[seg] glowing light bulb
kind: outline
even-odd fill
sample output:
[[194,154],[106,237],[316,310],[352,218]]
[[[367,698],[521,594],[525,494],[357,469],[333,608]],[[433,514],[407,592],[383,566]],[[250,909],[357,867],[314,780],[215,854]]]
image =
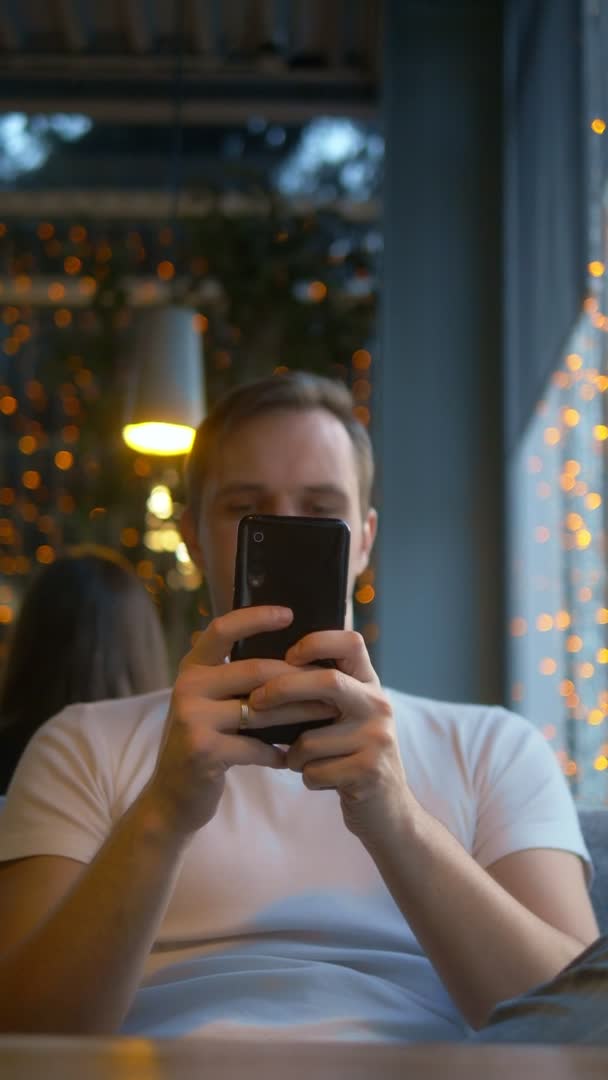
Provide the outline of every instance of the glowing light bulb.
[[164,456],[171,456],[184,454],[190,452],[195,436],[195,429],[188,426],[154,422],[144,422],[146,423],[126,425],[123,429],[123,437],[126,443],[130,448],[139,452]]

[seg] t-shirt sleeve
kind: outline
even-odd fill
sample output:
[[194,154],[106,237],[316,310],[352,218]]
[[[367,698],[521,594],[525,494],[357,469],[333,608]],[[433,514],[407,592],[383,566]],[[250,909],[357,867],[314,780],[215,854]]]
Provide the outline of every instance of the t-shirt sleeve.
[[38,855],[58,855],[84,862],[90,861],[107,836],[111,826],[111,800],[108,785],[109,769],[105,768],[103,740],[100,733],[95,736],[95,725],[82,723],[86,708],[78,705],[69,707],[41,727],[29,743],[18,765],[7,792],[6,802],[0,815],[0,861]]
[[554,755],[543,736],[528,721],[503,709],[495,709],[490,712],[488,725],[478,736],[475,756],[475,785],[478,795],[478,813],[473,855],[484,868],[506,855],[521,850],[536,848],[559,849],[575,853],[583,859],[589,876],[592,868],[589,854],[584,842],[574,802]]

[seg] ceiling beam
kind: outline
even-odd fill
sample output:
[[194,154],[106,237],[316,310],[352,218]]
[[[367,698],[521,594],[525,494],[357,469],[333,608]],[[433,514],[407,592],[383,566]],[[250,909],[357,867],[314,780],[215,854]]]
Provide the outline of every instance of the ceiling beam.
[[[0,190],[0,220],[14,219],[32,221],[65,219],[75,221],[80,217],[84,220],[102,219],[106,221],[166,221],[172,213],[171,198],[166,192],[145,190],[99,189],[58,189],[33,191]],[[229,217],[269,214],[272,202],[265,196],[252,196],[230,193],[220,196],[184,191],[180,193],[178,211],[180,217],[203,217],[217,211]],[[360,202],[344,198],[323,203],[323,210],[332,210],[347,219],[361,222],[378,220],[380,210],[377,199]],[[305,216],[320,208],[318,203],[308,197],[286,199],[285,204],[290,213]]]

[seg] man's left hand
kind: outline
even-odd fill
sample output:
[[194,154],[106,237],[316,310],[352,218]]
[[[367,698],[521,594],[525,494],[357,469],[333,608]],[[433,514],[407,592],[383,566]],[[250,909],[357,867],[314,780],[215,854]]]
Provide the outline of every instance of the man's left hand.
[[[290,768],[301,773],[308,789],[335,789],[340,797],[345,824],[368,847],[373,848],[378,841],[385,844],[414,803],[400,755],[392,708],[380,685],[361,635],[352,631],[324,631],[307,635],[286,653],[285,660],[295,668],[308,668],[273,678],[251,693],[250,701],[257,712],[288,703],[316,701],[328,705],[336,718],[331,725],[304,732],[289,749],[286,762]],[[327,658],[335,661],[335,668],[310,667]]]

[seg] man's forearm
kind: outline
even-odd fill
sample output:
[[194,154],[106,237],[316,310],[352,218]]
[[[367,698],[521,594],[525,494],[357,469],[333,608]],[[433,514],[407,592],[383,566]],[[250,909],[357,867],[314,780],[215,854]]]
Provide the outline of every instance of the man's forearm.
[[480,1027],[498,1002],[517,995],[552,977],[581,951],[585,944],[549,925],[512,896],[469,856],[444,826],[423,811],[404,825],[401,837],[386,843],[377,843],[370,852],[394,899],[463,1015],[473,1027]]
[[123,817],[90,865],[85,868],[73,887],[42,924],[0,958],[0,1030],[13,1032],[108,1033],[117,1030],[129,1007],[171,892],[185,841],[171,833],[144,793]]

